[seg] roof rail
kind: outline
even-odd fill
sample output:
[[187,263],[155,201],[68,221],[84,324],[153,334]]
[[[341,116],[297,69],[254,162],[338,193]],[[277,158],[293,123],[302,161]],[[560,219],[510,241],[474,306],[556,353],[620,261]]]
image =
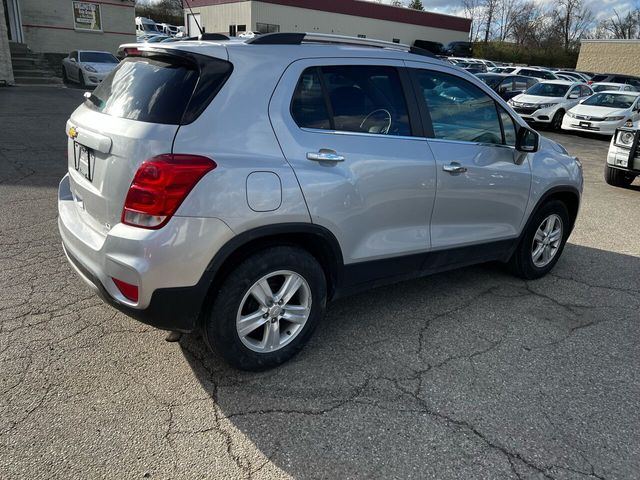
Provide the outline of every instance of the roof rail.
[[403,51],[408,51],[412,48],[408,45],[380,40],[331,34],[317,33],[271,33],[255,37],[245,43],[256,45],[298,45],[304,43],[319,43],[363,46],[392,49]]

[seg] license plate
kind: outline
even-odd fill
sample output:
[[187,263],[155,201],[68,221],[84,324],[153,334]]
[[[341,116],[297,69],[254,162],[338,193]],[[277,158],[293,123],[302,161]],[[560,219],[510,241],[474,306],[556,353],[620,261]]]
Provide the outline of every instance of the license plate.
[[74,141],[74,166],[76,170],[88,180],[91,182],[93,180],[93,176],[95,165],[95,155],[93,150]]
[[589,128],[591,127],[591,123],[589,122],[579,122],[579,126],[582,128]]

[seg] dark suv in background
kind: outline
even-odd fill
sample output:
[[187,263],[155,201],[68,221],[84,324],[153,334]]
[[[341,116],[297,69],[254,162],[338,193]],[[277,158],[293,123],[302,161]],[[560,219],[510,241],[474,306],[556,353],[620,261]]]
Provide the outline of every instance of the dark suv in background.
[[640,77],[630,75],[610,74],[598,74],[594,75],[588,83],[590,84],[595,83],[613,83],[628,84],[640,89]]
[[455,41],[448,44],[445,50],[445,54],[450,56],[463,57],[471,57],[473,52],[472,44],[470,42],[460,41]]

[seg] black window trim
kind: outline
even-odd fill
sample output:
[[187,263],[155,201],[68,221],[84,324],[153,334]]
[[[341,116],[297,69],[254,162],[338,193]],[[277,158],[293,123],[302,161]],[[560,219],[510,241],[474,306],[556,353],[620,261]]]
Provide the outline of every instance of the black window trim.
[[[312,65],[304,67],[297,79],[295,89],[297,87],[303,74],[309,70],[314,69],[319,78],[325,105],[329,117],[330,129],[302,127],[298,124],[293,113],[293,108],[294,96],[292,93],[289,108],[289,115],[298,129],[306,131],[325,133],[348,133],[353,135],[374,136],[393,139],[397,139],[408,138],[417,139],[425,137],[422,119],[419,109],[419,104],[415,96],[415,90],[408,72],[408,68],[395,65],[375,64],[377,63],[365,64],[338,64],[324,63],[321,65]],[[348,131],[339,130],[335,128],[334,113],[323,72],[324,67],[384,67],[394,69],[398,74],[409,121],[410,135],[395,135]],[[409,101],[411,97],[414,101]]]
[[[422,121],[423,131],[427,139],[438,141],[468,144],[472,144],[514,149],[515,147],[507,144],[502,120],[499,109],[501,108],[505,113],[511,117],[515,125],[519,125],[519,122],[515,121],[507,109],[501,106],[495,98],[476,85],[461,76],[443,70],[426,67],[411,67],[406,69],[411,79],[414,93]],[[422,93],[417,75],[417,70],[427,70],[453,76],[467,82],[476,87],[491,99],[494,103],[501,131],[502,141],[500,144],[467,141],[442,138],[444,139],[436,138],[431,116]]]

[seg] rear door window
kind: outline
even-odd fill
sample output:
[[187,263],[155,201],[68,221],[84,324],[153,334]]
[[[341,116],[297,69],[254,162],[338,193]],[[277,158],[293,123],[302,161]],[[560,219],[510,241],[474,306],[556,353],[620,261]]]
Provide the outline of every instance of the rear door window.
[[330,129],[341,131],[388,135],[411,136],[411,130],[407,106],[399,74],[396,68],[383,66],[350,66],[334,66],[312,67],[303,72],[296,88],[291,106],[291,113],[299,127]]

